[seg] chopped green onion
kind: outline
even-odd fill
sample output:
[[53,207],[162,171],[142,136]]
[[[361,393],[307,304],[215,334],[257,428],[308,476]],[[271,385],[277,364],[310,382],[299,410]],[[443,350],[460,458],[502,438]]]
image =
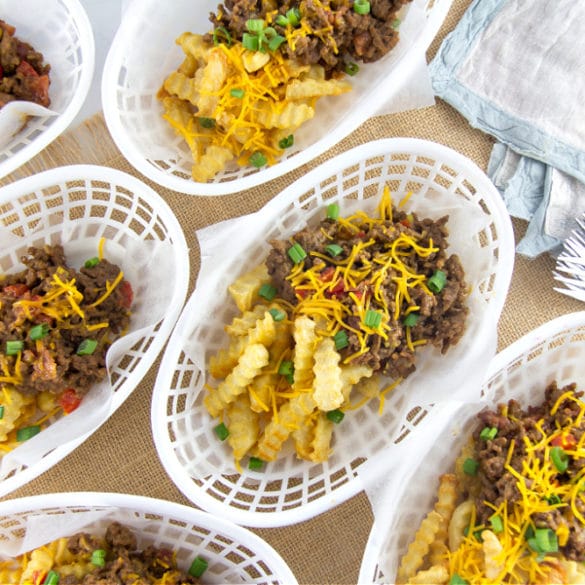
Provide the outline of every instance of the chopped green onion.
[[216,123],[215,119],[206,117],[200,117],[199,116],[198,121],[201,127],[208,129],[209,129],[214,127]]
[[287,360],[283,360],[279,365],[278,374],[285,376],[288,376],[294,374],[294,366],[292,361]]
[[344,412],[338,409],[334,409],[336,410],[329,411],[326,413],[326,417],[331,421],[336,424],[339,424],[343,419],[345,415]]
[[327,252],[331,257],[335,257],[342,253],[343,252],[343,248],[337,244],[328,244],[325,249]]
[[284,37],[280,35],[275,35],[269,40],[268,45],[268,49],[272,52],[276,51],[280,46],[280,45],[286,41],[285,37]]
[[344,330],[339,330],[333,337],[335,345],[335,350],[339,350],[343,349],[349,345],[347,332]]
[[43,580],[43,585],[58,585],[59,581],[59,574],[53,570],[50,570],[45,577],[44,582]]
[[420,314],[415,312],[410,312],[403,320],[403,324],[408,327],[414,327],[418,321],[420,316]]
[[285,312],[280,310],[276,308],[273,308],[268,311],[272,316],[274,321],[276,322],[283,321],[286,317],[287,316]]
[[552,495],[546,498],[547,502],[551,505],[557,505],[562,503],[562,501],[560,497],[556,494],[552,494]]
[[381,323],[382,317],[381,313],[377,311],[371,310],[367,310],[365,316],[364,320],[364,324],[368,327],[374,329],[378,328]]
[[447,278],[445,272],[440,270],[436,270],[430,278],[428,279],[427,284],[429,288],[432,292],[436,294],[440,292],[444,287],[446,283]]
[[89,339],[84,339],[79,345],[76,351],[76,354],[81,356],[85,355],[89,355],[93,354],[98,344],[97,340]]
[[264,464],[264,461],[256,457],[250,457],[248,465],[249,470],[257,470],[262,468]]
[[86,268],[91,268],[96,266],[100,261],[99,257],[93,257],[85,261],[84,266]]
[[239,88],[232,88],[230,91],[230,95],[233,97],[240,99],[244,98],[245,92],[243,89]]
[[[483,542],[483,539],[481,535],[483,529],[480,528],[473,531],[472,536],[479,542]],[[466,526],[463,531],[464,536],[468,536],[470,531],[470,527]]]
[[402,19],[396,18],[392,21],[391,26],[395,29],[396,29],[400,26],[401,22],[401,20]]
[[359,65],[353,62],[350,62],[346,64],[344,69],[346,74],[347,74],[351,76],[355,76],[359,71]]
[[289,248],[287,252],[292,261],[296,264],[300,263],[303,259],[307,257],[307,255],[305,251],[301,245],[296,243]]
[[0,407],[0,420],[2,420],[4,416],[4,411],[5,407],[3,405],[1,406]]
[[33,426],[24,427],[17,430],[16,440],[19,442],[25,441],[35,436],[41,431],[41,427],[38,425],[31,425]]
[[475,476],[477,473],[479,466],[479,462],[471,458],[467,458],[463,464],[463,471],[466,475]]
[[278,144],[279,148],[283,149],[290,148],[294,143],[294,136],[291,134],[286,137],[281,139]]
[[224,27],[216,27],[213,32],[213,39],[214,45],[219,45],[222,41],[222,36],[225,41],[225,44],[229,47],[232,43],[232,39],[231,35],[228,30]]
[[293,7],[286,12],[286,16],[290,24],[295,27],[299,25],[300,23],[301,15],[299,9],[295,7]]
[[553,530],[549,528],[536,528],[533,532],[534,535],[527,538],[528,546],[537,553],[552,553],[558,551],[558,541],[557,536]]
[[268,283],[264,283],[259,287],[258,295],[265,299],[269,301],[273,300],[277,293],[276,288],[272,285]]
[[92,552],[91,559],[91,563],[95,565],[100,567],[104,567],[105,565],[106,551],[103,549],[96,549]]
[[370,13],[370,2],[367,0],[354,0],[353,8],[356,13],[361,15],[365,15]]
[[250,157],[249,159],[249,163],[253,166],[257,168],[259,168],[267,164],[267,160],[263,153],[259,151],[255,151]]
[[37,324],[30,329],[29,334],[30,339],[34,341],[42,339],[47,336],[49,330],[49,326],[47,323]]
[[461,577],[457,574],[456,573],[451,576],[451,577],[448,583],[448,585],[469,585],[468,581]]
[[493,440],[496,436],[498,432],[498,431],[497,427],[484,427],[480,433],[480,438],[483,440]]
[[263,31],[265,27],[265,23],[264,20],[260,19],[250,19],[246,21],[246,27],[248,31],[253,32],[259,32]]
[[193,577],[197,578],[201,577],[208,567],[208,563],[203,557],[197,556],[193,561],[188,571],[189,575]]
[[259,47],[259,38],[256,36],[249,33],[244,33],[242,39],[242,43],[245,49],[252,51],[258,51]]
[[17,355],[21,351],[23,350],[24,346],[24,342],[19,340],[10,340],[6,341],[6,345],[5,354],[9,356]]
[[502,517],[498,515],[495,514],[490,517],[490,522],[493,532],[497,534],[503,532],[504,529]]
[[290,24],[288,19],[285,15],[281,14],[279,14],[275,19],[275,24],[280,25],[278,26],[286,27]]
[[222,422],[214,427],[214,431],[219,439],[220,441],[224,441],[229,435],[229,431],[225,424]]
[[564,473],[568,468],[569,463],[569,459],[568,454],[560,447],[556,446],[551,449],[550,453],[550,457],[553,463],[557,469],[560,473]]
[[327,219],[337,220],[339,216],[339,205],[336,203],[332,203],[327,206],[327,216],[326,214]]

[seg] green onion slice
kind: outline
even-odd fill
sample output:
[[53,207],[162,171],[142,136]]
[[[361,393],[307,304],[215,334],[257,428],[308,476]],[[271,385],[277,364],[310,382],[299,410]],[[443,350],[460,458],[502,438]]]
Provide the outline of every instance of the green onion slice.
[[272,52],[276,51],[280,46],[280,45],[286,41],[285,37],[284,37],[280,35],[276,35],[271,38],[268,43],[268,49]]
[[250,457],[248,465],[249,470],[257,470],[262,468],[264,464],[264,461],[256,457]]
[[259,287],[258,295],[265,299],[269,301],[273,300],[277,293],[276,288],[272,285],[268,283],[264,283]]
[[327,219],[337,220],[339,216],[339,205],[336,203],[332,203],[327,206],[327,213],[326,215]]
[[353,8],[355,13],[362,15],[369,14],[371,9],[369,0],[354,0]]
[[278,144],[279,148],[283,149],[290,148],[294,143],[294,136],[291,134],[286,137],[281,139]]
[[451,577],[448,583],[448,585],[469,585],[468,581],[461,577],[457,574],[456,573],[451,576]]
[[265,23],[264,20],[260,19],[248,19],[245,24],[248,31],[253,32],[259,32],[263,31],[265,27]]
[[76,354],[81,356],[85,355],[89,355],[93,354],[98,344],[97,340],[89,339],[84,339],[79,345],[76,351]]
[[403,320],[403,324],[408,327],[412,327],[415,326],[418,321],[420,317],[420,313],[412,312],[405,316]]
[[279,14],[275,19],[274,23],[280,26],[285,27],[286,27],[290,24],[288,19],[285,15],[281,14]]
[[2,420],[4,416],[4,410],[6,408],[2,405],[0,405],[0,420]]
[[22,442],[27,440],[35,436],[41,431],[41,427],[38,425],[31,425],[33,426],[24,427],[17,430],[16,438],[18,442]]
[[214,119],[212,118],[204,117],[200,117],[199,116],[198,121],[201,127],[208,129],[210,129],[214,127],[216,123]]
[[557,552],[558,550],[558,541],[557,536],[553,530],[549,528],[536,528],[533,532],[533,536],[529,536],[527,540],[529,547],[536,552],[543,554]]
[[96,266],[100,261],[99,257],[93,257],[85,261],[84,266],[86,268],[91,268]]
[[444,287],[446,283],[447,278],[445,272],[440,270],[436,270],[433,274],[428,280],[427,283],[428,287],[432,292],[436,294],[441,292]]
[[259,151],[255,151],[250,157],[249,159],[249,163],[253,166],[257,168],[259,168],[267,164],[267,160],[263,153]]
[[294,374],[294,366],[292,361],[287,360],[283,360],[279,365],[278,374],[285,376],[288,376]]
[[343,252],[343,248],[337,244],[328,244],[325,249],[327,252],[331,257],[335,257],[342,253]]
[[103,549],[96,549],[92,552],[91,559],[91,563],[95,565],[100,567],[104,567],[105,565],[106,551]]
[[244,33],[242,39],[242,43],[245,49],[252,51],[258,51],[259,47],[259,41],[258,37],[249,33]]
[[299,9],[295,7],[293,7],[286,12],[286,17],[291,25],[295,27],[299,25],[300,23],[301,15]]
[[344,412],[338,409],[334,409],[336,410],[329,411],[326,413],[326,417],[331,421],[336,424],[339,424],[343,419],[345,415]]
[[348,336],[346,330],[339,330],[333,337],[335,345],[335,350],[339,350],[343,349],[349,345]]
[[273,308],[268,311],[272,316],[274,321],[276,322],[283,321],[286,317],[287,316],[285,312],[276,308]]
[[562,501],[560,497],[556,494],[552,494],[552,495],[546,498],[547,502],[551,505],[557,505],[562,503]]
[[306,252],[300,244],[296,243],[289,248],[287,252],[292,261],[296,264],[301,262],[307,256]]
[[229,431],[225,424],[222,422],[214,427],[214,431],[219,439],[220,441],[224,441],[229,435]]
[[41,324],[38,324],[32,327],[29,331],[29,335],[30,339],[34,341],[42,339],[48,335],[49,330],[49,326],[46,322]]
[[550,453],[550,457],[554,465],[559,472],[560,473],[564,473],[568,469],[569,461],[569,455],[560,447],[556,446],[551,449]]
[[201,577],[208,567],[208,563],[203,557],[197,556],[193,561],[188,571],[189,575],[193,577],[197,578]]
[[359,65],[353,62],[348,62],[345,66],[344,71],[345,69],[345,73],[351,76],[355,76],[359,71]]
[[490,517],[490,522],[493,532],[497,534],[503,532],[504,528],[502,517],[498,515],[495,514]]
[[382,314],[377,311],[371,310],[367,310],[365,316],[364,320],[364,324],[368,327],[375,329],[379,327],[381,323],[382,318]]
[[463,471],[466,475],[475,476],[477,473],[479,466],[479,462],[472,458],[467,458],[463,464]]
[[233,97],[240,99],[244,98],[245,92],[243,89],[239,88],[232,88],[230,91],[230,95]]
[[214,45],[219,45],[223,40],[225,43],[228,47],[232,45],[232,38],[230,32],[226,28],[221,26],[214,29],[213,34],[213,39]]
[[24,346],[24,342],[19,340],[10,340],[6,341],[6,345],[5,352],[6,355],[11,356],[16,355],[23,350]]
[[496,436],[498,432],[498,431],[497,427],[484,427],[480,433],[480,438],[483,440],[493,440]]
[[53,570],[50,570],[45,577],[44,582],[43,580],[43,585],[58,585],[59,581],[59,574]]

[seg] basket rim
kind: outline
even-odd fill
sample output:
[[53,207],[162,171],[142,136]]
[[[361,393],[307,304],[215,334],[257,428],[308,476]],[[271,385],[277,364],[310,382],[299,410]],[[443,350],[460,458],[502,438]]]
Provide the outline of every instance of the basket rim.
[[[535,341],[548,339],[561,332],[585,325],[585,310],[565,314],[550,320],[536,327],[496,354],[490,362],[484,378],[484,384],[490,380],[524,354]],[[383,506],[385,513],[378,514],[373,523],[365,547],[358,579],[358,583],[375,584],[374,571],[386,542],[388,522],[395,513],[391,510],[387,510],[390,498],[386,497],[386,506]],[[439,432],[445,429],[448,424],[453,421],[457,414],[464,405],[455,403],[441,405],[440,409],[431,413],[433,428]],[[419,468],[429,446],[419,446],[414,458],[413,473]],[[404,478],[395,479],[388,478],[388,493],[393,492],[393,488],[397,488],[399,497],[403,492],[401,485]]]
[[4,161],[0,163],[0,178],[4,177],[23,165],[45,148],[66,130],[80,110],[87,97],[95,71],[95,38],[92,26],[87,13],[80,0],[57,0],[68,8],[79,31],[80,45],[83,56],[83,65],[80,76],[79,83],[71,100],[63,112],[57,116],[53,124],[20,150]]
[[[159,170],[142,154],[129,137],[121,120],[117,106],[116,94],[124,44],[134,24],[133,19],[127,18],[123,19],[107,54],[103,71],[101,90],[102,105],[106,124],[117,146],[134,168],[159,185],[187,195],[208,196],[216,196],[232,194],[255,187],[277,178],[309,162],[331,148],[356,129],[367,120],[369,116],[358,115],[359,112],[375,112],[381,101],[386,100],[402,88],[409,75],[409,67],[424,55],[436,35],[448,12],[453,0],[434,0],[422,32],[405,54],[401,56],[384,82],[361,101],[359,109],[353,114],[345,116],[334,131],[325,135],[305,149],[296,153],[292,157],[241,178],[217,183],[202,183],[189,179],[183,179]],[[140,0],[134,0],[130,7],[139,6]]]
[[4,517],[27,512],[39,513],[48,508],[95,507],[110,507],[134,510],[145,513],[169,516],[229,535],[237,542],[251,548],[257,554],[262,553],[261,557],[279,577],[284,585],[296,585],[297,581],[290,568],[280,554],[266,541],[258,535],[226,518],[220,518],[201,510],[168,500],[146,496],[113,492],[53,492],[0,501],[0,516]]
[[[110,181],[119,185],[123,185],[133,193],[137,193],[152,206],[155,211],[163,217],[166,224],[173,235],[174,244],[172,248],[177,265],[176,284],[173,288],[173,297],[148,350],[144,356],[152,355],[152,359],[141,359],[132,372],[132,377],[123,384],[113,395],[110,412],[106,420],[117,410],[140,383],[160,353],[170,335],[183,307],[188,290],[190,270],[189,251],[183,230],[173,211],[166,201],[153,189],[136,177],[113,168],[96,165],[67,165],[52,169],[18,180],[0,188],[0,205],[5,204],[25,193],[67,180],[89,179],[105,182]],[[11,477],[0,481],[0,497],[5,495],[24,485],[55,465],[80,445],[98,429],[94,430],[59,446],[35,464],[20,471]]]
[[[171,339],[164,352],[156,380],[151,401],[151,422],[154,442],[160,461],[175,484],[188,499],[218,515],[228,515],[244,526],[265,527],[283,526],[311,518],[356,494],[364,488],[359,473],[349,481],[334,490],[334,496],[317,498],[298,507],[283,511],[262,513],[239,509],[216,499],[194,483],[193,479],[180,463],[173,450],[169,448],[165,415],[166,407],[161,409],[162,400],[167,398],[170,385],[183,345],[183,331],[189,330],[188,324],[192,308],[199,300],[196,286],[181,314],[174,329]],[[501,249],[510,253],[500,254],[498,269],[501,280],[507,286],[502,285],[489,305],[497,322],[505,300],[513,268],[514,246],[512,223],[499,194],[482,170],[466,157],[447,147],[431,141],[406,138],[392,138],[369,142],[351,149],[324,163],[290,185],[268,202],[260,211],[274,215],[277,210],[290,203],[298,192],[318,183],[321,178],[332,176],[347,164],[355,165],[356,161],[384,153],[411,151],[421,155],[431,155],[466,169],[473,177],[474,185],[479,185],[484,199],[489,199],[494,219],[501,231],[497,234]]]

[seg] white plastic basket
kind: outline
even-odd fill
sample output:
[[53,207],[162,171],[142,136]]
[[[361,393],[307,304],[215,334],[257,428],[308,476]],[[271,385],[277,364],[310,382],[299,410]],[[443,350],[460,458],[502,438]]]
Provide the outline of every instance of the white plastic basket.
[[585,311],[561,316],[537,328],[498,354],[491,363],[483,387],[483,399],[481,403],[440,407],[428,417],[428,433],[417,442],[411,441],[404,445],[406,458],[398,478],[388,478],[365,550],[358,583],[393,583],[399,563],[423,518],[435,503],[440,475],[453,469],[455,460],[476,424],[476,414],[487,407],[492,408],[511,399],[517,399],[524,407],[543,402],[545,385],[556,380],[559,387],[575,381],[581,391],[585,386]]
[[189,261],[187,245],[181,228],[170,208],[154,191],[139,180],[125,173],[104,167],[79,165],[57,168],[13,183],[0,190],[0,274],[23,270],[20,259],[31,245],[63,244],[68,264],[77,268],[88,258],[96,256],[100,239],[105,237],[104,256],[121,267],[134,292],[131,321],[128,332],[111,346],[107,355],[108,377],[99,384],[94,385],[75,412],[52,423],[42,432],[2,458],[2,473],[0,477],[0,496],[13,491],[57,463],[83,441],[123,403],[151,366],[172,330],[184,302],[188,285]]
[[230,522],[189,507],[167,501],[125,494],[81,492],[74,493],[48,494],[0,502],[0,556],[13,556],[17,546],[21,546],[25,530],[28,534],[25,549],[33,548],[53,539],[72,535],[80,531],[102,534],[109,523],[116,520],[130,527],[135,533],[139,550],[149,545],[176,550],[177,565],[187,571],[194,557],[201,556],[209,563],[202,579],[204,583],[234,583],[295,585],[297,580],[279,554],[261,538],[249,531]]
[[220,195],[248,189],[282,175],[308,162],[347,136],[397,93],[434,38],[453,0],[414,0],[401,26],[401,39],[395,48],[379,62],[362,66],[358,75],[352,78],[353,90],[341,96],[320,99],[315,117],[295,133],[295,146],[275,165],[258,169],[251,167],[225,169],[209,183],[195,182],[191,177],[192,158],[188,148],[162,118],[162,109],[155,96],[166,76],[179,65],[182,59],[180,48],[175,46],[175,40],[182,32],[206,33],[212,26],[206,16],[220,4],[217,0],[175,0],[163,3],[155,0],[134,0],[127,10],[107,56],[102,82],[102,100],[105,118],[111,134],[120,150],[135,168],[156,183],[178,192],[200,195]]
[[49,95],[51,99],[50,110],[57,114],[30,117],[27,123],[8,141],[2,140],[0,151],[0,177],[5,176],[24,164],[48,145],[68,127],[81,108],[86,98],[94,74],[95,58],[95,49],[93,31],[87,15],[79,0],[0,0],[0,13],[3,20],[16,27],[16,36],[29,43],[44,56],[45,62],[51,65]]
[[[496,327],[511,277],[514,253],[511,223],[497,191],[481,170],[463,156],[443,146],[426,141],[410,139],[390,139],[368,143],[347,152],[318,167],[280,193],[258,213],[199,232],[202,260],[197,287],[184,309],[166,349],[157,378],[152,403],[153,434],[160,460],[179,489],[200,507],[248,526],[276,526],[305,520],[338,504],[363,489],[362,477],[357,477],[367,460],[375,468],[395,465],[393,446],[415,429],[432,407],[431,402],[456,395],[468,396],[479,388],[488,359],[495,353]],[[290,454],[267,466],[260,472],[245,470],[241,475],[235,471],[229,447],[219,442],[212,428],[218,423],[209,416],[203,404],[206,363],[209,356],[228,343],[223,327],[236,313],[226,288],[236,277],[267,257],[269,239],[286,238],[306,225],[320,221],[327,203],[338,202],[343,216],[351,207],[373,212],[386,184],[390,186],[396,203],[409,191],[414,191],[406,207],[436,219],[450,211],[450,251],[459,253],[473,289],[467,330],[459,344],[442,357],[432,352],[421,354],[416,371],[388,396],[383,416],[379,416],[377,402],[350,413],[336,429],[332,456],[325,464],[311,464]]]

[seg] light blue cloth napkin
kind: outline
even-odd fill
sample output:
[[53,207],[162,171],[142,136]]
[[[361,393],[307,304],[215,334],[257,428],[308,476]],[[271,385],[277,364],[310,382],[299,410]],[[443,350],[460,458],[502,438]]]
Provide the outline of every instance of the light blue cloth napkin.
[[455,107],[476,127],[495,137],[500,142],[493,148],[487,172],[502,195],[511,215],[528,220],[529,225],[525,236],[518,246],[518,252],[533,257],[545,251],[556,251],[575,226],[575,218],[585,211],[585,1],[565,0],[474,0],[452,33],[446,37],[429,69],[435,94]]

